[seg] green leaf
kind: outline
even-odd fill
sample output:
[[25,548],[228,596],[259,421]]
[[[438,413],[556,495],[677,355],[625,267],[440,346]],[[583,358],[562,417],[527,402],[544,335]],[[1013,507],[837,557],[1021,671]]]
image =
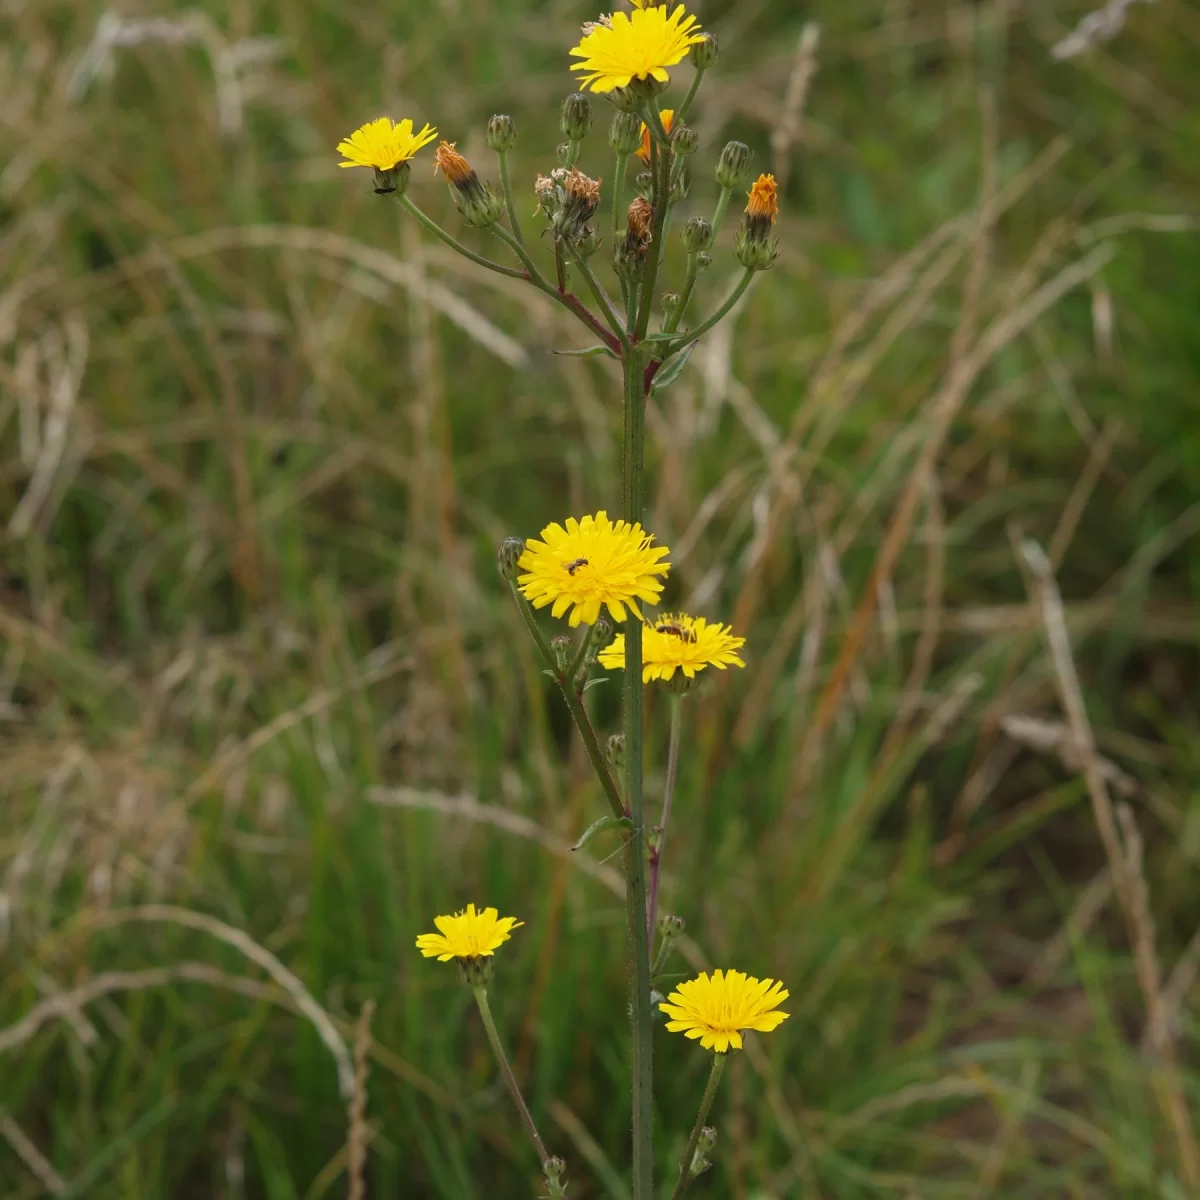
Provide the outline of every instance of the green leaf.
[[605,355],[616,360],[617,356],[606,345],[600,344],[584,348],[564,350],[555,349],[551,352],[558,356],[587,358]]
[[650,390],[656,392],[661,391],[671,384],[678,376],[686,364],[698,343],[695,339],[690,343],[655,374]]
[[571,851],[578,851],[596,834],[606,829],[613,828],[632,828],[631,818],[608,815],[598,819],[590,825],[577,842],[571,847]]
[[586,681],[583,690],[585,693],[594,686],[600,685],[609,681],[608,677],[600,677]]

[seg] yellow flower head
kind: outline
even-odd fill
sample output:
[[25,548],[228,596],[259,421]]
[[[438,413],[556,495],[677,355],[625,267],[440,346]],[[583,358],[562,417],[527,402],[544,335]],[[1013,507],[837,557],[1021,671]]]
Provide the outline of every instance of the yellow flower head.
[[[743,668],[746,663],[735,653],[744,643],[744,638],[733,636],[730,627],[717,623],[708,623],[705,618],[679,614],[662,614],[643,630],[643,682],[671,679],[678,667],[690,679],[710,664],[722,670],[731,664]],[[621,634],[597,656],[600,664],[610,669],[623,669],[625,664],[625,635]]]
[[763,220],[773,224],[778,214],[777,189],[776,180],[772,174],[760,174],[748,194],[748,201],[745,211],[751,221]]
[[653,545],[653,536],[644,532],[640,524],[630,525],[623,520],[613,523],[602,510],[594,516],[567,519],[565,528],[554,522],[541,531],[542,541],[530,539],[516,565],[524,571],[517,579],[520,590],[536,609],[553,603],[552,615],[558,619],[570,608],[569,625],[594,624],[605,605],[615,622],[624,622],[627,607],[637,615],[637,598],[655,604],[663,589],[659,577],[667,574],[670,565],[661,561],[669,552],[666,547]]
[[[651,161],[651,138],[648,126],[643,123],[641,127],[642,131],[642,146],[637,152],[637,157],[644,163],[649,165]],[[674,110],[665,109],[660,112],[660,116],[664,131],[669,135],[672,129],[674,118]]]
[[666,68],[677,64],[686,56],[691,45],[702,40],[696,17],[686,13],[681,3],[669,14],[666,6],[639,7],[629,14],[622,12],[613,13],[608,23],[595,23],[569,53],[583,61],[571,65],[571,70],[583,73],[582,87],[597,92],[609,92],[616,88],[628,86],[632,80],[652,78],[662,83],[668,82],[669,78]]
[[668,1031],[683,1032],[689,1039],[699,1039],[703,1048],[724,1054],[731,1047],[742,1049],[742,1030],[772,1031],[790,1015],[774,1010],[790,993],[778,982],[770,979],[760,980],[737,971],[716,970],[711,977],[706,973],[679,985],[659,1007],[670,1019],[666,1027]]
[[415,135],[412,120],[406,118],[395,125],[389,117],[381,117],[362,126],[337,145],[337,149],[348,161],[339,162],[339,167],[371,167],[382,171],[391,170],[399,164],[412,158],[418,150],[436,138],[438,132],[427,124]]
[[434,922],[440,932],[423,934],[417,937],[416,945],[424,957],[437,957],[442,963],[454,959],[471,959],[493,955],[496,948],[509,939],[511,930],[524,924],[512,917],[499,918],[497,909],[491,906],[478,913],[473,903],[468,905],[465,911],[453,915],[437,916]]

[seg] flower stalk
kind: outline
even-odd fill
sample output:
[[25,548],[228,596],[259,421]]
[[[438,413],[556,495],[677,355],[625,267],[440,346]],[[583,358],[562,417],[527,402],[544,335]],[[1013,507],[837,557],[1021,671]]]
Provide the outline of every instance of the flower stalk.
[[714,1053],[712,1066],[707,1084],[701,1102],[697,1118],[690,1135],[687,1147],[680,1165],[680,1175],[672,1194],[671,1200],[678,1200],[683,1196],[695,1175],[693,1169],[697,1147],[709,1113],[723,1074],[726,1053]]
[[667,768],[662,810],[657,840],[650,854],[647,924],[648,935],[652,940],[655,927],[661,865],[666,842],[677,775],[682,725],[682,695],[670,694],[669,699],[671,713]]

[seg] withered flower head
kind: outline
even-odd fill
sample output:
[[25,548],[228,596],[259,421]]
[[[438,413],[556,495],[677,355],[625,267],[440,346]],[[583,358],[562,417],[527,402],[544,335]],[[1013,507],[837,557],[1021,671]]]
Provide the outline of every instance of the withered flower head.
[[641,244],[643,249],[648,248],[651,238],[651,227],[653,219],[653,207],[649,201],[643,197],[637,197],[629,206],[627,217],[627,235]]
[[652,237],[653,206],[646,198],[639,196],[630,204],[627,214],[627,225],[625,235],[614,248],[614,269],[624,277],[631,278],[638,274],[645,262]]
[[600,202],[601,181],[590,178],[577,168],[554,168],[549,176],[538,175],[533,186],[539,202],[539,208],[548,217],[554,237],[576,242],[586,239],[591,231],[588,225]]
[[434,160],[434,171],[441,171],[451,188],[451,195],[458,210],[468,224],[478,227],[485,227],[495,224],[503,214],[503,205],[488,184],[482,182],[466,158],[455,150],[455,144],[443,140],[435,151]]

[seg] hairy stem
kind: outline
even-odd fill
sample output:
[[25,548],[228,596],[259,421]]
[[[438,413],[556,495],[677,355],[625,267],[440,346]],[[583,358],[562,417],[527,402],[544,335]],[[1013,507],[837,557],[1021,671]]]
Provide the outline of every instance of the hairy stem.
[[697,339],[721,321],[731,310],[749,285],[755,273],[753,269],[747,268],[738,282],[716,311],[694,328],[686,331],[678,342],[673,341],[661,351],[661,356],[664,360],[686,343]]
[[629,349],[628,337],[624,327],[614,310],[611,301],[584,258],[573,247],[567,246],[571,257],[586,281],[598,306],[613,332],[625,350]]
[[692,1166],[696,1149],[723,1073],[726,1055],[721,1053],[714,1053],[712,1067],[707,1085],[702,1098],[696,1122],[691,1132],[686,1150],[680,1166],[680,1175],[670,1200],[679,1200],[689,1186],[692,1176]]
[[647,933],[649,944],[653,942],[662,857],[664,853],[677,774],[682,722],[682,697],[673,693],[670,697],[671,715],[667,769],[659,834],[656,846],[651,853],[650,862],[649,894],[647,910]]
[[549,1156],[531,1115],[525,1103],[501,1042],[490,1008],[485,987],[477,985],[472,990],[492,1048],[506,1083],[526,1130],[534,1144],[539,1157],[539,1163],[545,1163]]
[[510,224],[517,242],[524,248],[525,242],[521,229],[515,205],[511,186],[507,152],[500,149],[497,153],[499,163],[502,191]]
[[[653,1200],[653,1063],[650,959],[647,931],[645,829],[643,797],[643,732],[642,623],[632,614],[625,624],[625,663],[623,687],[626,776],[626,795],[632,826],[624,851],[632,985],[631,1007],[632,1021],[633,1200]],[[632,524],[641,521],[644,502],[643,487],[644,400],[642,364],[638,355],[627,353],[623,358],[625,405],[625,448],[623,488],[624,518]],[[652,247],[652,260],[658,256]]]
[[483,267],[513,278],[525,279],[525,272],[499,264],[470,250],[458,241],[412,203],[407,196],[401,196],[398,203],[423,226],[461,255]]

